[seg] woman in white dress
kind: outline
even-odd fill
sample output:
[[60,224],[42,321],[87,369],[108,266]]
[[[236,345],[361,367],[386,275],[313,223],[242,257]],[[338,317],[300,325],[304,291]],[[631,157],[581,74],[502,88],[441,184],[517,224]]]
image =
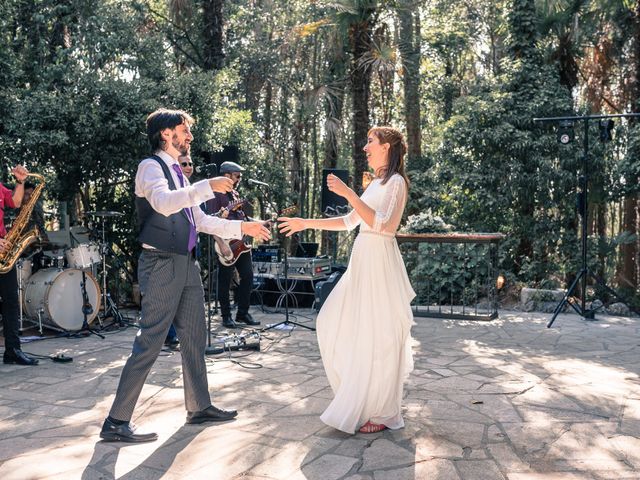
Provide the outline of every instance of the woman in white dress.
[[406,145],[401,132],[389,127],[374,127],[369,132],[365,150],[369,164],[376,176],[361,197],[334,175],[329,175],[327,181],[329,190],[347,199],[353,209],[348,215],[325,219],[279,218],[281,231],[289,235],[308,228],[331,230],[351,230],[360,225],[360,231],[354,243],[348,268],[324,303],[317,319],[317,332],[320,351],[327,376],[335,397],[320,418],[325,424],[348,433],[373,433],[387,428],[396,429],[404,427],[401,409],[404,382],[413,367],[410,330],[413,320],[410,304],[415,295],[410,283],[395,237],[407,199],[408,184],[404,164]]

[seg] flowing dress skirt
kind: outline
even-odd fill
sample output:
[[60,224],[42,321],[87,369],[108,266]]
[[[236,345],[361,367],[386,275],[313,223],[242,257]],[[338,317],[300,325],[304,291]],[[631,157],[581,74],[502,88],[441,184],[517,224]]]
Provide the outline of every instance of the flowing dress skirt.
[[327,425],[351,434],[368,420],[395,429],[404,427],[401,411],[403,384],[413,367],[410,330],[413,320],[410,304],[415,295],[409,281],[404,263],[394,236],[364,230],[355,239],[348,268],[324,303],[317,319],[317,333],[321,355],[326,373],[335,397],[320,418]]

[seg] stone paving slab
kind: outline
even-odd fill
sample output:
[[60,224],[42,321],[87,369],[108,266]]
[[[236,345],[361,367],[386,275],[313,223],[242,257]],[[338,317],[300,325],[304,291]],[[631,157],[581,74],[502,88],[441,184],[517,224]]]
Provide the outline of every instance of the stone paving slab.
[[[270,330],[261,336],[261,352],[249,351],[207,357],[210,391],[217,406],[240,409],[237,420],[209,426],[184,424],[185,417],[179,353],[164,350],[148,377],[133,419],[145,429],[159,432],[159,441],[137,445],[103,443],[97,434],[112,402],[122,366],[130,350],[136,328],[109,333],[104,340],[94,336],[82,338],[55,338],[23,345],[25,351],[42,355],[62,353],[75,359],[67,365],[44,360],[38,368],[0,364],[0,476],[2,480],[55,479],[96,479],[333,480],[499,480],[640,479],[640,324],[638,319],[598,315],[598,321],[587,322],[572,314],[560,315],[550,330],[545,327],[550,315],[502,311],[498,320],[481,322],[418,318],[413,328],[415,367],[406,387],[403,405],[406,428],[396,431],[350,435],[328,428],[318,418],[333,396],[323,371],[314,331],[296,328],[292,331]],[[252,312],[264,325],[281,321],[282,315]],[[313,311],[299,310],[300,317],[316,318]]]

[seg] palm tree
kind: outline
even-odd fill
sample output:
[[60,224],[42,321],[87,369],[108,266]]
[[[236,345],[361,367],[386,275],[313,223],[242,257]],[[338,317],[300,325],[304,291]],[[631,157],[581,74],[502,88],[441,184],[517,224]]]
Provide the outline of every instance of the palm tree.
[[378,16],[378,2],[374,0],[339,0],[325,4],[335,10],[336,23],[339,29],[347,32],[349,40],[349,50],[351,54],[350,80],[352,103],[352,154],[354,165],[354,176],[353,187],[356,192],[362,191],[362,176],[367,168],[366,157],[362,149],[370,124],[369,104],[371,80],[371,71],[366,58],[372,49],[372,32]]
[[419,95],[420,78],[419,74],[421,55],[421,35],[419,11],[416,11],[416,2],[412,0],[403,0],[398,2],[397,11],[399,22],[399,43],[398,48],[401,54],[403,75],[404,97],[404,106],[408,148],[408,163],[420,159],[422,155],[421,142],[421,117]]

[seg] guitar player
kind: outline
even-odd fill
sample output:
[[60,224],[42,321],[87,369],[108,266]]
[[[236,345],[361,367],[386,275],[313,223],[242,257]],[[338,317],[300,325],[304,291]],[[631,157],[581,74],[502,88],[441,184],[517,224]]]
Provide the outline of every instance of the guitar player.
[[[253,269],[250,249],[239,254],[233,264],[228,265],[229,262],[219,262],[218,277],[218,300],[220,304],[223,326],[229,328],[240,328],[244,325],[255,326],[261,323],[253,319],[249,312],[250,296],[253,284]],[[214,198],[207,202],[207,211],[214,213],[222,211],[222,216],[230,220],[244,220],[248,218],[242,207],[228,208],[230,204],[236,205],[242,201],[237,189],[245,169],[235,162],[227,161],[220,165],[219,173],[233,180],[233,190],[225,194],[216,193]],[[229,294],[231,279],[235,268],[239,273],[240,283],[235,293],[235,298],[237,305],[237,311],[235,321],[231,315],[230,298]],[[223,254],[229,253],[223,243]],[[222,241],[216,239],[216,243]]]

